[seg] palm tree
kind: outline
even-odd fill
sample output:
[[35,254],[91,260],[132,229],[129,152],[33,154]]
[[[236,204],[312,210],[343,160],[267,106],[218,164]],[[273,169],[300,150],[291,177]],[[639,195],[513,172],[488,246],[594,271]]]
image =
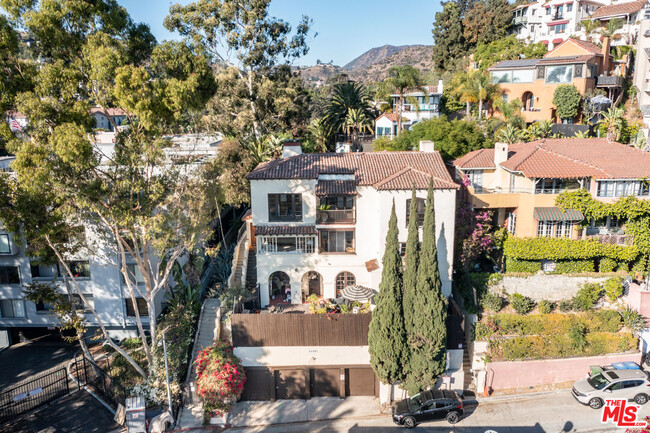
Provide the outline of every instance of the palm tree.
[[337,132],[344,128],[344,122],[350,108],[360,109],[365,113],[368,118],[373,118],[373,111],[369,95],[366,89],[362,84],[350,81],[335,83],[332,88],[332,97],[327,107],[324,121],[333,132]]
[[514,99],[509,102],[504,101],[502,98],[498,98],[494,103],[495,108],[503,115],[505,121],[509,124],[516,126],[520,126],[525,124],[521,115],[521,110],[523,105],[520,99]]
[[344,125],[346,130],[346,134],[351,135],[353,144],[358,142],[358,134],[365,131],[372,132],[372,122],[365,114],[361,109],[350,108],[347,115],[345,119]]
[[625,126],[625,121],[624,117],[625,113],[624,108],[620,107],[616,107],[614,108],[608,108],[606,112],[601,116],[603,116],[599,123],[606,126],[607,132],[607,139],[610,141],[618,141],[620,138],[623,130]]
[[587,41],[592,42],[592,36],[590,36],[600,28],[600,22],[596,21],[593,21],[589,19],[587,19],[580,22],[580,27],[584,30]]
[[611,39],[616,31],[623,27],[624,22],[621,18],[615,18],[608,21],[606,25],[601,27],[600,33],[605,37]]
[[499,86],[492,83],[489,76],[478,71],[474,71],[474,84],[476,87],[476,94],[478,99],[479,109],[478,116],[479,120],[482,118],[483,104],[493,102],[499,98],[501,94]]
[[[398,95],[398,121],[398,132],[402,130],[402,113],[405,94],[408,90],[416,90],[424,93],[425,97],[428,96],[428,92],[423,87],[423,80],[419,70],[410,65],[404,65],[400,66],[395,66],[390,68],[388,77],[384,80],[383,85],[388,92],[396,92]],[[419,104],[415,104],[419,108]]]
[[464,71],[456,74],[453,78],[451,84],[453,94],[459,97],[460,102],[464,102],[466,105],[466,117],[470,118],[470,112],[471,104],[478,102],[478,97],[477,90],[473,82],[473,72]]
[[291,137],[287,134],[274,135],[272,134],[266,137],[262,140],[251,140],[245,143],[245,147],[251,152],[251,155],[256,164],[277,158],[281,154],[283,141]]
[[324,153],[328,151],[328,145],[331,141],[332,133],[331,129],[324,119],[320,118],[311,121],[307,128],[307,133],[309,137],[314,141],[315,145],[315,150],[319,152]]
[[503,128],[499,130],[497,137],[497,141],[504,142],[510,144],[521,142],[522,138],[522,131],[519,129],[512,126],[508,124]]

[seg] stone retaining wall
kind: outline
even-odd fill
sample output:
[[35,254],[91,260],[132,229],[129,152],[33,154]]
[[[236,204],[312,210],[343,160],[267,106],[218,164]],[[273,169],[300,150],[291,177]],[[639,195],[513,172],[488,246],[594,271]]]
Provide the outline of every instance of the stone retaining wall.
[[597,282],[602,283],[610,277],[579,277],[560,275],[546,275],[540,274],[526,277],[520,277],[504,276],[501,282],[491,290],[498,292],[504,289],[510,294],[518,293],[531,298],[536,301],[545,299],[551,301],[558,301],[565,299],[572,298],[577,292],[582,284],[589,282]]

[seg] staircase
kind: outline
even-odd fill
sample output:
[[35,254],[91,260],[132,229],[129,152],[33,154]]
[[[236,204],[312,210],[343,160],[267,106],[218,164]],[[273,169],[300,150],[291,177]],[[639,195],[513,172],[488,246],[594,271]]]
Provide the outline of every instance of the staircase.
[[235,266],[235,270],[234,277],[232,281],[237,287],[242,281],[243,266],[244,264],[245,256],[244,251],[245,253],[246,242],[240,242],[237,248],[239,250],[236,255],[237,259]]
[[203,349],[211,345],[214,339],[219,338],[219,323],[220,317],[218,313],[220,306],[218,299],[209,298],[204,301],[198,326],[193,349],[191,369],[188,382],[189,384],[183,403],[185,403],[180,412],[176,427],[183,429],[196,428],[202,428],[204,421],[203,405],[196,393],[196,373],[195,364],[198,353]]
[[476,392],[476,387],[473,378],[472,371],[471,373],[472,363],[469,354],[469,349],[467,344],[465,343],[463,353],[463,360],[464,382],[464,389]]
[[256,249],[257,248],[253,247],[249,249],[248,258],[245,286],[252,289],[256,288],[257,284],[256,254]]

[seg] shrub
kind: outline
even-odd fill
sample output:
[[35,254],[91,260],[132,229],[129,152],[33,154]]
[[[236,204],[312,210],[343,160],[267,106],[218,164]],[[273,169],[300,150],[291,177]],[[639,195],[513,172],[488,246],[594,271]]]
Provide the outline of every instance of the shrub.
[[629,272],[629,266],[628,262],[619,262],[618,265],[618,270],[624,272]]
[[474,333],[474,340],[478,341],[482,341],[486,340],[493,335],[494,332],[485,324],[480,322],[479,322],[475,324]]
[[539,357],[534,354],[532,349],[533,347],[533,337],[517,337],[512,339],[502,342],[501,347],[504,356],[506,360],[516,360]]
[[612,272],[615,270],[617,262],[611,258],[605,257],[600,260],[599,268],[599,272]]
[[503,306],[503,298],[496,294],[488,291],[488,292],[484,293],[481,299],[481,305],[483,309],[495,312],[497,312],[501,310]]
[[620,314],[621,314],[625,326],[634,331],[639,332],[646,328],[646,318],[637,311],[627,306]]
[[509,300],[510,304],[517,313],[523,315],[528,313],[534,308],[535,304],[533,300],[527,297],[517,293],[510,295]]
[[552,312],[555,307],[554,303],[547,300],[543,300],[538,303],[539,311],[542,314],[548,314]]
[[204,402],[204,411],[208,414],[222,415],[228,412],[231,404],[241,396],[246,378],[244,369],[240,361],[233,353],[230,344],[225,341],[216,341],[211,345],[199,353],[196,360],[197,376],[197,393]]
[[563,312],[568,312],[572,310],[573,306],[571,300],[561,300],[558,305],[560,311]]
[[553,273],[558,274],[575,273],[590,272],[594,271],[594,260],[569,260],[567,261],[560,261],[556,263],[555,269]]
[[601,297],[603,293],[603,290],[601,285],[597,283],[585,283],[582,287],[573,298],[573,308],[577,311],[588,311],[592,309]]
[[595,240],[575,240],[571,239],[538,237],[534,238],[520,238],[508,237],[504,244],[504,254],[508,259],[536,261],[537,260],[553,260],[557,261],[568,260],[583,260],[607,257],[618,262],[629,262],[635,260],[639,255],[639,250],[637,246],[630,246],[605,244]]
[[570,327],[569,333],[569,337],[570,343],[572,348],[576,350],[581,351],[585,348],[587,344],[586,337],[586,327],[583,323],[577,322]]
[[591,332],[618,332],[622,325],[622,319],[620,314],[614,310],[601,310],[599,311],[592,311],[587,314],[586,319],[586,324]]
[[538,273],[541,269],[541,261],[519,260],[513,259],[508,256],[506,263],[506,271],[509,273]]
[[623,288],[622,284],[623,280],[621,277],[613,277],[606,280],[604,284],[604,288],[606,296],[610,302],[614,302],[617,299],[622,296],[623,292]]

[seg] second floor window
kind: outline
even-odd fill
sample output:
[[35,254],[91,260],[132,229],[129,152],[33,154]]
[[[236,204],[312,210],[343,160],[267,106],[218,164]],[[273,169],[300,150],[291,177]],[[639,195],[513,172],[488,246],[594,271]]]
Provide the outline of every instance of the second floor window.
[[26,313],[24,301],[21,299],[10,299],[6,300],[0,300],[0,318],[26,318]]
[[558,194],[563,191],[566,187],[566,182],[562,179],[538,179],[535,188],[535,194]]
[[324,230],[319,232],[320,234],[320,252],[332,252],[353,253],[355,252],[354,237],[354,231],[342,231]]
[[[417,206],[418,226],[422,226],[424,222],[424,217],[426,206],[426,200],[422,198],[417,198],[417,203],[416,208]],[[406,227],[409,223],[411,199],[406,199]]]
[[315,249],[315,238],[310,236],[288,236],[284,237],[268,236],[260,236],[257,241],[259,253],[314,253]]
[[642,196],[646,197],[650,195],[650,184],[646,181],[639,181],[632,180],[628,181],[597,181],[597,191],[596,193],[598,197],[613,197],[636,196]]
[[11,252],[11,248],[8,234],[0,234],[0,254],[10,254]]
[[546,83],[550,83],[554,84],[559,83],[572,83],[573,74],[573,65],[565,65],[561,66],[548,66],[546,74]]
[[[88,306],[84,303],[80,295],[76,294],[70,295],[72,303],[77,311],[90,311],[90,309],[94,308],[94,302],[93,295],[88,294],[84,294],[84,297],[88,303]],[[47,312],[53,310],[54,306],[51,304],[43,302],[36,302],[36,312]]]
[[[138,312],[140,316],[148,316],[148,310],[146,302],[144,298],[136,297],[136,301]],[[135,311],[133,307],[133,303],[131,298],[125,298],[126,310],[128,317],[135,317]]]
[[569,221],[539,221],[537,229],[537,236],[540,237],[565,238],[570,238],[572,232],[573,226],[573,222]]
[[[140,268],[135,264],[127,264],[127,270],[129,277],[130,281],[135,284],[141,285],[145,283],[144,277],[140,271]],[[123,284],[125,284],[124,276],[121,272],[120,274]]]
[[268,205],[269,221],[302,221],[302,201],[301,194],[268,194]]
[[0,284],[20,284],[19,269],[15,266],[0,266]]

